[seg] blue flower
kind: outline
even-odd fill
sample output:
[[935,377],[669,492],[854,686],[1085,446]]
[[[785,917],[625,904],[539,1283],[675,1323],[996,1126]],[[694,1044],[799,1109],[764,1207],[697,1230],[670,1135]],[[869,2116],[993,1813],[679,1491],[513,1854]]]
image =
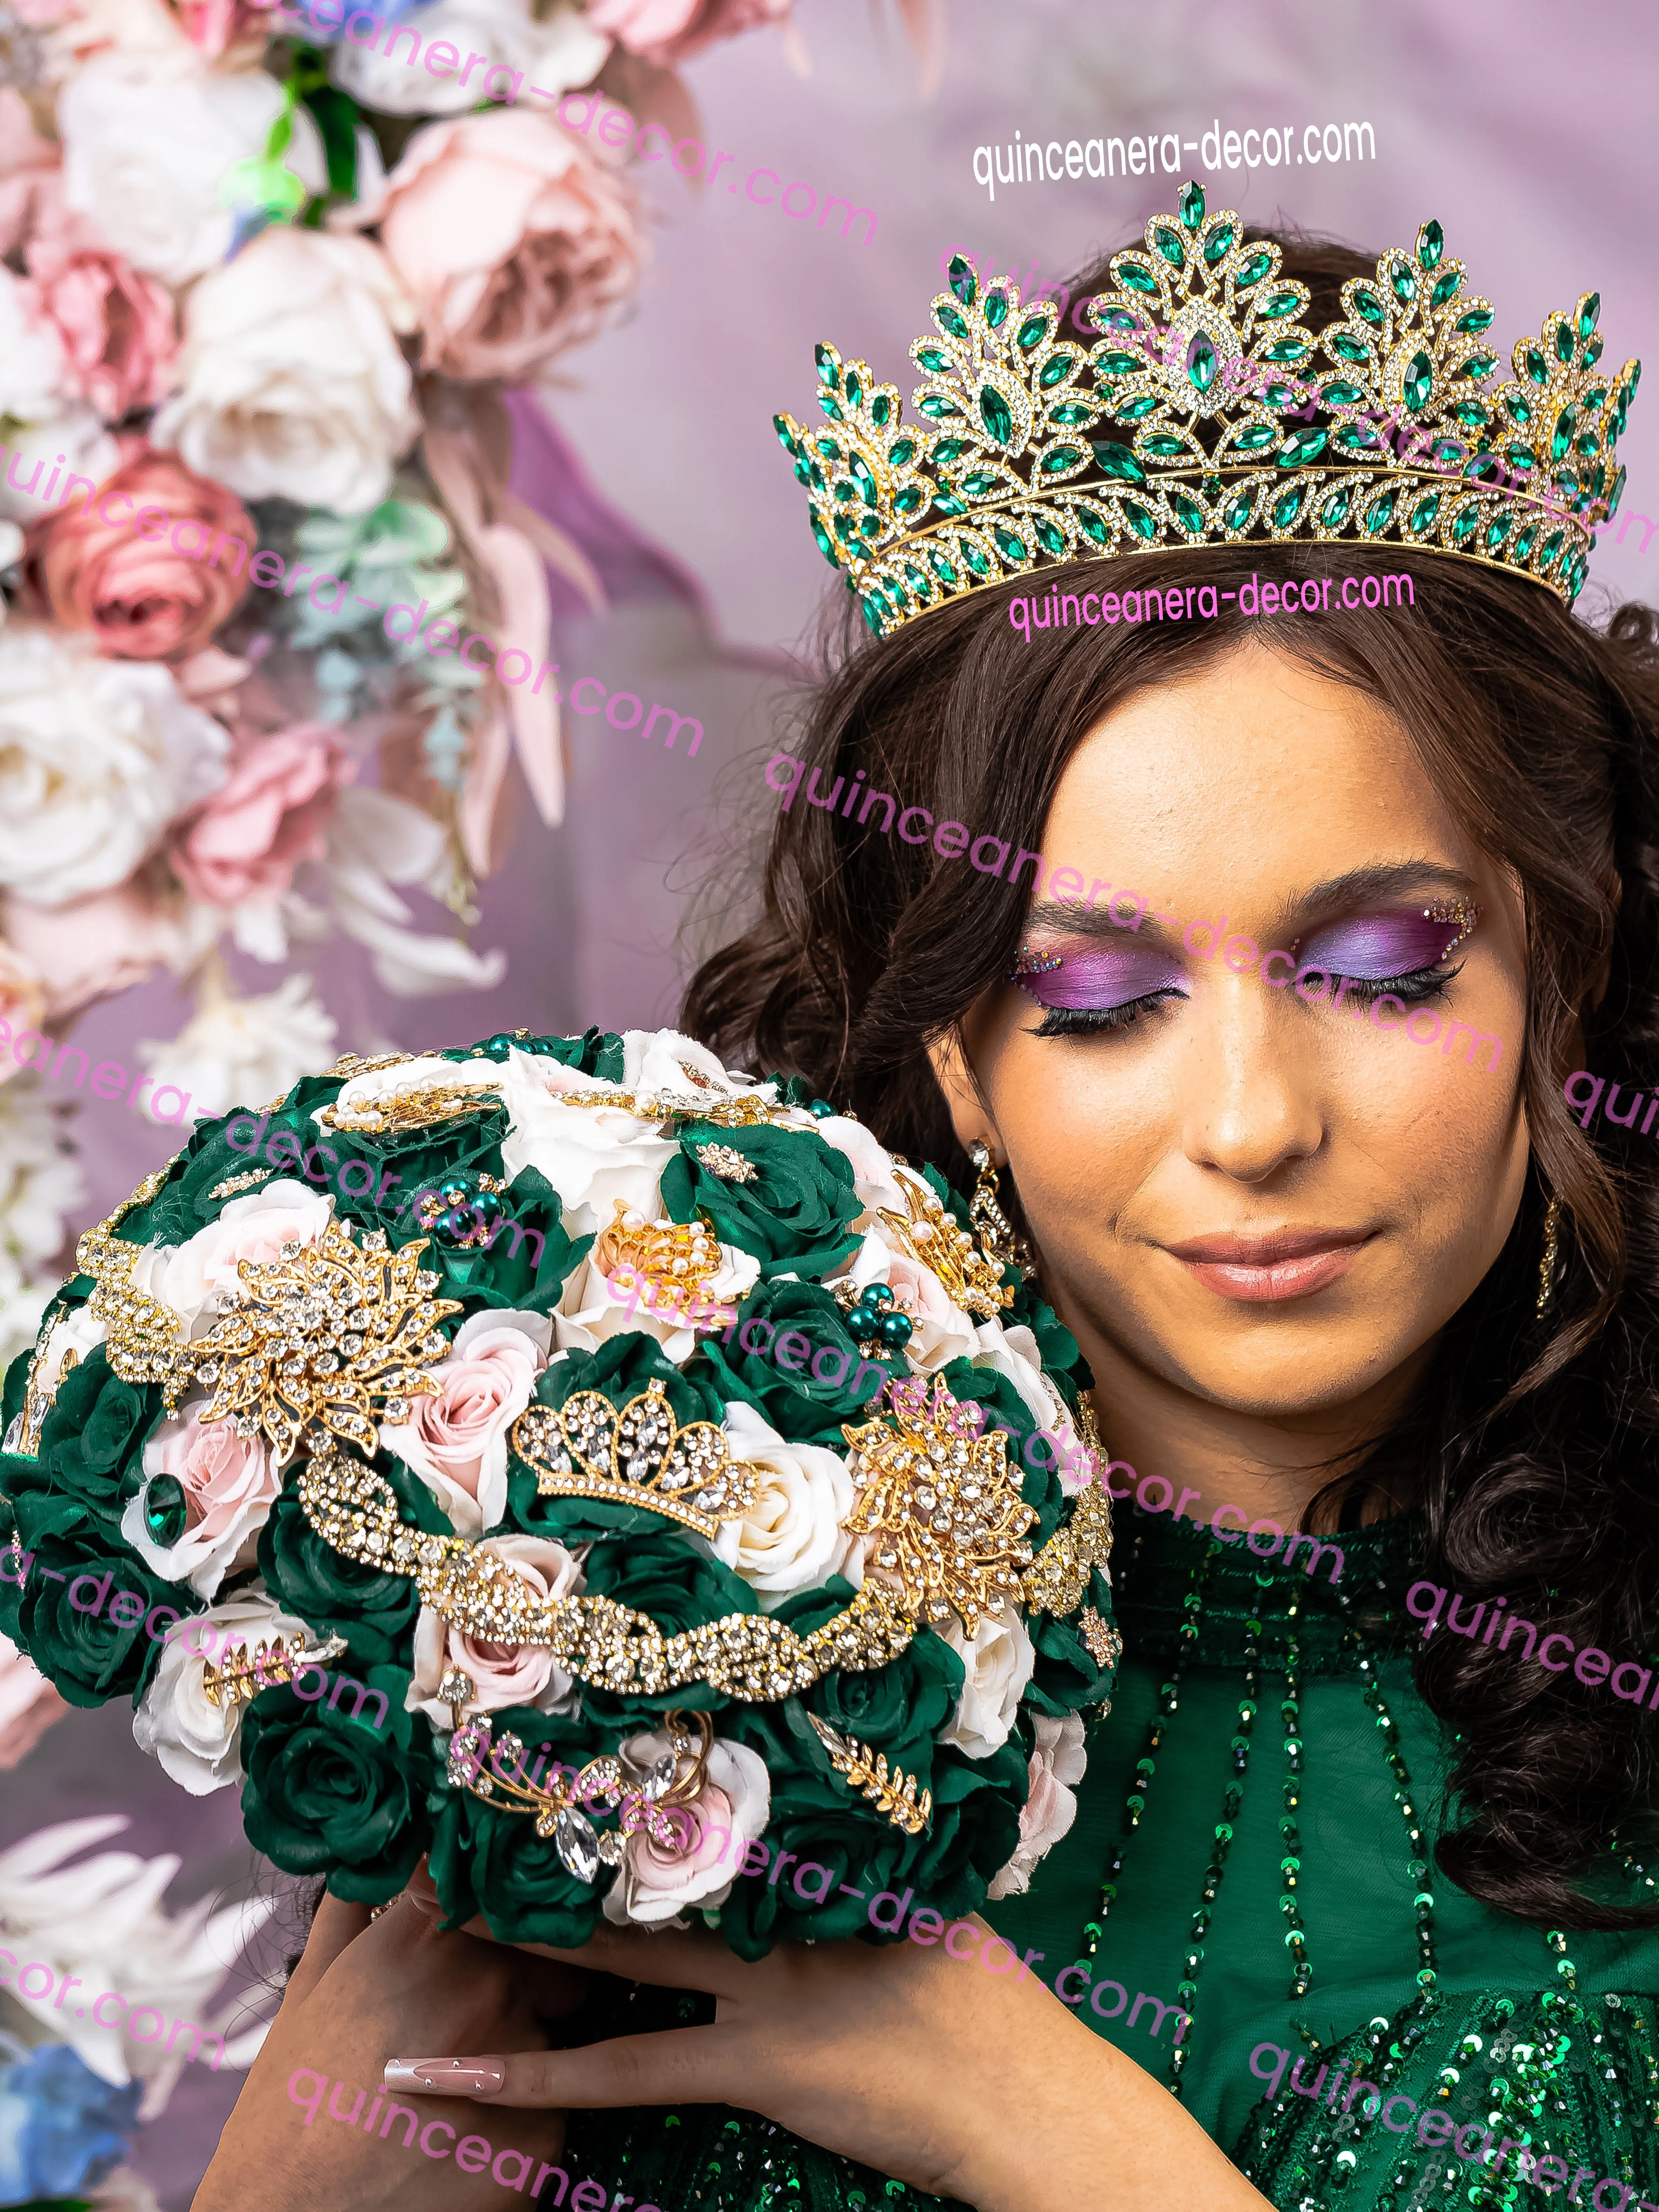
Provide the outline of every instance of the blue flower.
[[136,2124],[142,2088],[136,2083],[116,2088],[99,2078],[67,2045],[39,2046],[15,2063],[0,2063],[0,2206],[16,2205],[96,2185],[125,2155]]

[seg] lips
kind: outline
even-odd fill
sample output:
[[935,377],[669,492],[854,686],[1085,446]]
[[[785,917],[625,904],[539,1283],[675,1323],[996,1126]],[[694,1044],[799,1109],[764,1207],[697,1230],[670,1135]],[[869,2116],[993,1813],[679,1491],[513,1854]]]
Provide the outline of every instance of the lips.
[[1256,1235],[1236,1232],[1188,1240],[1164,1247],[1206,1288],[1221,1296],[1243,1303],[1276,1303],[1310,1296],[1346,1275],[1376,1231],[1312,1228],[1284,1230]]

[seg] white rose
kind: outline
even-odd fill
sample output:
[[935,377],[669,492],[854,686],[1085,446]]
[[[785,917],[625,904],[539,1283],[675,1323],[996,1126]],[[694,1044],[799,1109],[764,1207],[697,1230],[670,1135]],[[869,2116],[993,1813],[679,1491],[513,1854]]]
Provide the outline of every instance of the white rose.
[[[106,1324],[91,1317],[88,1308],[82,1305],[57,1317],[47,1333],[41,1364],[35,1376],[36,1389],[49,1398],[54,1394],[70,1352],[75,1353],[77,1364],[82,1364],[90,1352],[106,1340]],[[26,1412],[21,1407],[6,1432],[3,1448],[8,1451],[15,1450]],[[27,1340],[3,1351],[3,1364],[7,1366]],[[3,1316],[4,1329],[9,1333],[13,1321],[12,1303],[9,1297]],[[27,1309],[26,1301],[21,1303],[19,1318]],[[44,1297],[39,1311],[44,1311]]]
[[855,1504],[856,1487],[842,1458],[827,1449],[784,1440],[746,1401],[733,1401],[726,1409],[725,1428],[732,1455],[756,1470],[757,1503],[741,1520],[723,1522],[713,1545],[714,1555],[757,1591],[762,1611],[772,1611],[790,1591],[821,1586],[834,1574],[842,1574],[856,1588],[864,1582],[864,1539],[846,1534],[841,1525]]
[[249,1651],[280,1635],[290,1646],[298,1636],[313,1646],[322,1640],[257,1585],[240,1591],[205,1613],[191,1615],[163,1632],[160,1661],[134,1718],[133,1735],[140,1748],[158,1759],[167,1774],[191,1794],[200,1796],[240,1781],[240,1734],[246,1705],[227,1698],[216,1705],[207,1698],[204,1683],[207,1655],[222,1655],[228,1644],[244,1644]]
[[720,1266],[703,1278],[700,1297],[687,1289],[676,1293],[660,1291],[629,1273],[624,1263],[615,1277],[605,1273],[594,1261],[592,1249],[567,1279],[555,1317],[561,1349],[593,1351],[608,1337],[632,1331],[653,1337],[673,1364],[683,1365],[708,1334],[715,1307],[734,1307],[758,1280],[761,1263],[755,1256],[723,1243],[719,1245]]
[[[556,1662],[547,1647],[495,1643],[463,1632],[432,1609],[422,1607],[414,1635],[413,1675],[405,1698],[405,1710],[423,1713],[435,1729],[447,1733],[453,1725],[453,1709],[438,1695],[441,1679],[452,1665],[471,1676],[476,1691],[468,1705],[488,1712],[526,1705],[550,1715],[571,1713],[577,1708],[580,1689],[574,1678]],[[585,1587],[584,1550],[574,1555],[554,1540],[527,1534],[507,1534],[484,1539],[475,1548],[503,1560],[538,1599],[556,1600],[580,1593]],[[536,1746],[532,1746],[526,1772],[534,1771]]]
[[1059,1719],[1040,1715],[1034,1718],[1035,1746],[1029,1766],[1029,1796],[1020,1813],[1020,1841],[1010,1862],[994,1876],[987,1893],[991,1901],[1026,1893],[1033,1871],[1049,1850],[1069,1832],[1077,1814],[1077,1800],[1071,1787],[1081,1780],[1087,1768],[1083,1717],[1073,1712]]
[[[57,102],[57,124],[64,148],[64,178],[67,205],[88,216],[133,266],[178,287],[222,261],[231,242],[235,214],[218,197],[224,173],[240,159],[263,156],[272,125],[283,108],[283,88],[263,70],[219,71],[197,67],[176,72],[118,52],[96,56],[71,78]],[[327,173],[315,125],[302,106],[290,110],[295,135],[284,161],[313,193],[324,190]],[[326,375],[326,357],[317,367]]]
[[[671,1808],[695,1815],[696,1838],[685,1850],[661,1845],[642,1830],[628,1838],[616,1881],[605,1893],[603,1911],[614,1924],[686,1926],[682,1909],[693,1905],[708,1908],[725,1901],[741,1866],[746,1844],[762,1836],[769,1817],[770,1779],[763,1759],[748,1747],[716,1738],[708,1755],[705,1788],[688,1808]],[[622,1756],[640,1773],[647,1772],[671,1747],[666,1734],[654,1733],[623,1741]]]
[[854,1192],[867,1209],[885,1208],[908,1218],[904,1192],[895,1174],[891,1156],[863,1123],[847,1116],[837,1115],[813,1121],[813,1127],[824,1141],[842,1153],[854,1170]]
[[[516,72],[544,92],[556,94],[592,81],[610,51],[610,39],[591,29],[582,16],[567,10],[545,25],[532,21],[527,0],[439,0],[407,19],[426,46],[446,40],[462,54],[478,53]],[[331,82],[368,107],[394,114],[460,114],[485,97],[522,96],[522,88],[505,84],[493,71],[464,84],[458,71],[435,82],[423,69],[409,66],[410,40],[381,36],[377,32],[362,45],[343,37],[335,42],[330,72]]]
[[[0,544],[6,566],[18,557],[15,526],[40,519],[44,500],[67,489],[74,475],[99,485],[121,465],[121,450],[93,408],[72,398],[23,421],[9,442],[13,459],[0,475],[0,515],[11,519],[0,526]],[[75,495],[84,503],[89,495],[82,486]],[[0,358],[9,340],[0,337]]]
[[101,658],[83,635],[15,623],[0,633],[0,885],[42,907],[55,908],[125,881],[160,841],[169,823],[224,781],[229,738],[221,724],[184,702],[168,670],[159,665]]
[[[622,1033],[623,1069],[619,1087],[627,1091],[672,1093],[683,1098],[716,1096],[723,1099],[748,1096],[771,1104],[778,1102],[778,1086],[770,1081],[763,1084],[728,1070],[708,1048],[673,1030],[627,1030]],[[819,1125],[805,1107],[792,1109],[789,1123],[776,1124],[815,1130]],[[586,1087],[604,1088],[591,1079],[585,1079]]]
[[[38,1075],[28,1070],[0,1090],[0,1249],[25,1271],[52,1259],[63,1247],[69,1228],[68,1217],[80,1212],[87,1191],[79,1162],[62,1151],[60,1128],[52,1100]],[[97,1336],[73,1334],[64,1338],[64,1351],[72,1345],[84,1354],[103,1335],[100,1329]],[[82,1323],[84,1331],[96,1325]]]
[[543,1315],[488,1309],[470,1317],[457,1332],[447,1356],[428,1370],[440,1387],[436,1395],[416,1394],[411,1400],[408,1421],[380,1426],[380,1444],[402,1459],[431,1489],[459,1534],[475,1538],[507,1516],[508,1431],[530,1402],[550,1342],[550,1324]]
[[191,1121],[220,1115],[243,1099],[274,1097],[287,1092],[301,1077],[322,1072],[335,1059],[337,1026],[317,999],[311,976],[293,973],[274,993],[242,999],[221,998],[199,1010],[175,1038],[169,1041],[143,1040],[137,1048],[143,1066],[188,1097]]
[[976,1759],[988,1757],[1008,1740],[1022,1698],[1035,1669],[1036,1652],[1023,1621],[1012,1607],[1006,1604],[1001,1613],[981,1613],[976,1633],[970,1641],[954,1613],[934,1628],[963,1660],[967,1676],[954,1717],[939,1740]]
[[264,230],[230,262],[204,275],[188,296],[179,370],[182,388],[160,410],[150,431],[155,445],[177,447],[191,467],[251,500],[280,496],[342,514],[361,514],[383,500],[390,488],[395,459],[406,452],[421,428],[409,368],[394,333],[415,329],[415,313],[380,248],[365,240],[278,225]]
[[[1062,1489],[1067,1496],[1076,1496],[1093,1480],[1093,1454],[1080,1437],[1069,1408],[1042,1369],[1040,1351],[1030,1327],[1021,1323],[1007,1328],[995,1320],[981,1324],[976,1333],[978,1348],[970,1355],[975,1366],[990,1369],[1008,1377],[1048,1443],[1027,1451],[1026,1466],[1058,1468]],[[1010,1467],[1018,1464],[1012,1441],[1008,1448]]]
[[181,1319],[186,1336],[204,1335],[241,1286],[237,1267],[243,1259],[265,1265],[278,1259],[284,1242],[309,1244],[320,1239],[332,1214],[330,1197],[296,1181],[281,1177],[252,1194],[228,1200],[218,1218],[180,1246],[157,1245],[143,1249],[134,1268],[134,1285],[161,1301]]
[[[0,266],[0,413],[23,423],[60,412],[75,394],[75,385],[57,328],[31,313],[19,279]],[[13,469],[26,454],[21,443],[14,447]]]
[[656,1122],[641,1120],[622,1108],[574,1108],[561,1103],[561,1094],[568,1091],[603,1092],[628,1087],[582,1076],[544,1057],[514,1051],[503,1065],[489,1064],[501,1076],[509,1128],[502,1146],[503,1172],[509,1182],[526,1166],[533,1166],[545,1177],[560,1198],[565,1228],[572,1237],[610,1228],[617,1200],[652,1221],[661,1214],[659,1177],[671,1159],[681,1157],[678,1141],[658,1135]]

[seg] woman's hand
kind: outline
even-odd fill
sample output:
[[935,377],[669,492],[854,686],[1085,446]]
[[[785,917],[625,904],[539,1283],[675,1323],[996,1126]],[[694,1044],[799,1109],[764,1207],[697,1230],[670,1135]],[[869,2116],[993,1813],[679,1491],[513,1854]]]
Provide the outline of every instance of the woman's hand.
[[[405,2093],[383,2101],[372,2139],[363,2131],[388,2056],[401,2049],[464,2050],[481,2042],[516,2051],[547,2043],[541,2021],[565,2016],[580,2003],[588,1977],[459,1932],[442,1933],[435,1894],[423,1872],[371,1927],[368,1909],[325,1896],[273,2025],[193,2201],[192,2212],[315,2212],[318,2206],[350,2207],[350,2212],[419,2212],[441,2205],[446,2212],[496,2212],[503,2197],[489,2167],[469,2176],[446,2153],[469,2132],[487,2137],[495,2154],[511,2148],[527,2154],[532,2168],[558,2159],[565,2130],[562,2113],[523,2114],[506,2132],[501,2113]],[[417,2131],[438,2119],[454,2127],[447,2143],[422,2157]],[[417,2140],[405,2150],[406,2119],[383,2133],[393,2100],[416,2111]],[[359,2124],[349,2127],[329,2115],[331,2103]]]
[[[1025,1966],[994,1979],[938,1951],[906,1942],[882,1948],[851,1942],[783,1946],[755,1966],[741,1962],[713,1934],[600,1929],[580,1952],[518,1947],[638,1981],[714,1993],[719,2008],[714,2024],[597,2043],[578,2050],[446,2057],[445,2064],[468,2069],[478,2106],[595,2108],[714,2101],[758,2112],[817,2144],[987,2212],[1069,2212],[1079,2203],[1164,2211],[1171,2199],[1238,2212],[1266,2203],[1160,2084],[1082,2026]],[[404,2078],[444,2094],[444,2065],[403,2058]]]

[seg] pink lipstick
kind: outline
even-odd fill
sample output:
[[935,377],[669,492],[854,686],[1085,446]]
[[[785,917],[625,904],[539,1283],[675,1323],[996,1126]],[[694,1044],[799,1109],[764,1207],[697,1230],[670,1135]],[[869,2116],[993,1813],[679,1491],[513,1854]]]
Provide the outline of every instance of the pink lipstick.
[[1222,1233],[1164,1246],[1204,1286],[1220,1296],[1243,1303],[1278,1303],[1310,1296],[1344,1276],[1376,1231],[1310,1228],[1287,1229],[1263,1234]]

